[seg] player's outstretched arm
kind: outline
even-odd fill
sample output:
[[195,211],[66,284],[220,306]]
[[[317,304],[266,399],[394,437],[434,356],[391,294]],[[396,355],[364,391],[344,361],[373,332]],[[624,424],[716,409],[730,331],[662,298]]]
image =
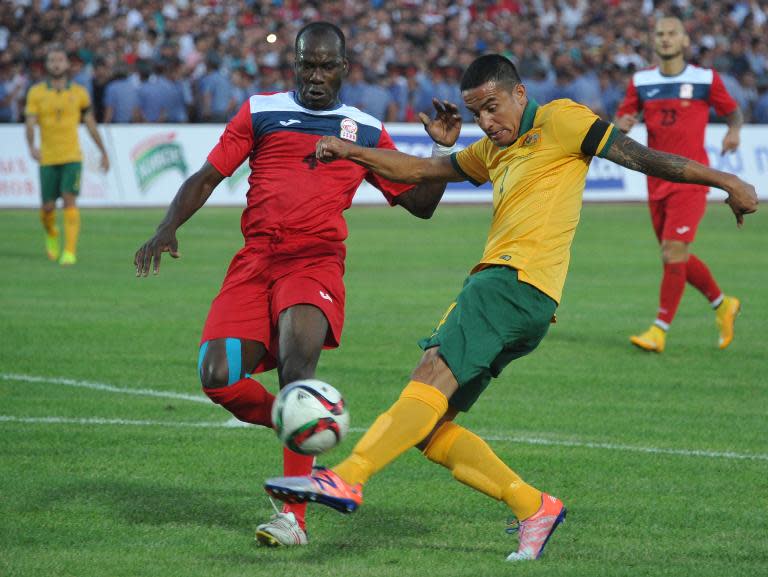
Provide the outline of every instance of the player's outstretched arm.
[[606,156],[607,159],[627,168],[652,176],[675,182],[680,182],[710,186],[722,189],[729,195],[725,202],[729,205],[736,217],[738,226],[743,225],[743,216],[757,211],[758,200],[754,187],[732,174],[713,169],[695,161],[676,155],[650,149],[618,132]]
[[178,243],[176,236],[176,230],[204,205],[217,185],[223,180],[224,176],[209,162],[205,162],[201,169],[192,175],[183,183],[170,205],[164,218],[158,226],[154,235],[138,249],[134,258],[134,264],[136,268],[136,277],[147,277],[151,268],[154,274],[159,273],[162,252],[167,252],[174,258],[179,258]]
[[458,182],[466,179],[453,168],[449,157],[440,157],[424,158],[413,156],[394,150],[362,147],[332,136],[323,136],[316,145],[316,157],[322,162],[330,162],[341,159],[347,159],[367,168],[379,175],[396,182],[416,184],[424,182]]

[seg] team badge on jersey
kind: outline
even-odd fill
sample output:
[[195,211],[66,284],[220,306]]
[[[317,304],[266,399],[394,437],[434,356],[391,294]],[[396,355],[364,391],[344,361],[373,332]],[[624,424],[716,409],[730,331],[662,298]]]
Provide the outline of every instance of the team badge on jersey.
[[680,90],[679,97],[682,99],[693,99],[693,92],[694,88],[692,84],[688,83],[685,83],[680,86]]
[[349,140],[353,142],[357,141],[358,126],[356,122],[350,118],[345,118],[341,121],[340,130],[340,137],[343,139]]
[[535,130],[530,132],[523,141],[521,146],[526,147],[531,147],[537,145],[541,139],[541,132],[539,128]]

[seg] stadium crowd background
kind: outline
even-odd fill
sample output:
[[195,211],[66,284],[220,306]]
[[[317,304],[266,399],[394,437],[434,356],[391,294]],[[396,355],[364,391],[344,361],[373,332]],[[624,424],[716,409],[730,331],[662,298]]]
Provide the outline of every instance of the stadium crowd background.
[[[676,14],[684,18],[691,40],[690,58],[695,63],[718,70],[731,94],[740,103],[747,122],[768,123],[768,0],[736,1],[714,0],[475,0],[349,0],[315,1],[279,0],[172,0],[4,0],[0,5],[0,122],[21,122],[27,88],[44,78],[45,49],[52,41],[63,45],[72,58],[72,78],[90,90],[98,122],[222,122],[231,117],[248,94],[288,89],[293,86],[292,52],[296,32],[307,22],[321,18],[338,24],[347,33],[347,50],[352,66],[342,93],[343,100],[385,121],[418,121],[417,112],[430,109],[432,96],[461,103],[458,81],[464,67],[482,52],[500,52],[516,62],[530,93],[541,103],[565,96],[585,104],[607,119],[612,117],[633,71],[653,63],[652,28],[655,15]],[[463,108],[465,121],[472,116]]]

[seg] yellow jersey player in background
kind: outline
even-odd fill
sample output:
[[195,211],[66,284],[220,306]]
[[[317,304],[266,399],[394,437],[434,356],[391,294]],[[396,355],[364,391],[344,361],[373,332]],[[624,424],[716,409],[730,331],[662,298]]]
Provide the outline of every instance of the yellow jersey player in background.
[[596,154],[626,167],[666,179],[715,186],[729,192],[728,201],[739,222],[758,207],[754,187],[733,175],[711,169],[697,162],[643,147],[581,104],[563,98],[541,106],[529,97],[513,64],[501,55],[489,54],[474,60],[461,80],[462,98],[486,136],[459,152],[437,148],[432,158],[418,158],[398,152],[361,147],[334,137],[324,137],[317,144],[318,160],[349,159],[388,179],[412,183],[468,180],[476,184],[493,182],[493,216],[484,253],[432,334],[418,343],[425,352],[398,400],[374,422],[346,459],[331,469],[317,466],[310,476],[267,479],[265,489],[274,497],[291,502],[314,501],[350,513],[362,504],[362,486],[376,473],[409,448],[418,447],[426,458],[450,470],[456,480],[507,505],[518,521],[510,529],[519,529],[519,549],[508,556],[507,561],[536,559],[567,512],[560,500],[530,485],[499,459],[483,438],[453,422],[458,413],[468,411],[489,384],[512,361],[533,351],[544,337],[559,302],[567,272],[572,241],[578,223],[588,167]]
[[[80,226],[80,217],[76,202],[80,189],[82,168],[82,156],[78,135],[78,126],[82,118],[91,136],[101,153],[101,168],[106,172],[109,168],[109,161],[106,150],[97,129],[89,95],[85,88],[70,81],[68,77],[69,61],[66,53],[61,46],[55,45],[48,49],[45,64],[48,77],[46,81],[34,85],[28,92],[25,109],[26,137],[31,156],[40,163],[40,181],[42,200],[40,216],[46,235],[46,248],[49,259],[58,260],[61,265],[72,265],[76,263],[76,252]],[[63,202],[65,249],[61,252],[58,228],[56,224],[56,200],[61,197]],[[35,145],[35,124],[40,127],[40,148]]]

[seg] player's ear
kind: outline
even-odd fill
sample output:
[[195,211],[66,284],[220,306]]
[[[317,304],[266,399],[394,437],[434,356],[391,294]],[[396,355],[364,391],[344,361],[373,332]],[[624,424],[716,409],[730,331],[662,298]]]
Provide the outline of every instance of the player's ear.
[[349,72],[349,62],[347,58],[344,58],[343,61],[343,72],[342,70],[343,77],[347,77]]
[[527,91],[525,85],[521,82],[514,86],[513,91],[512,89],[513,94],[519,103],[523,103],[527,96]]

